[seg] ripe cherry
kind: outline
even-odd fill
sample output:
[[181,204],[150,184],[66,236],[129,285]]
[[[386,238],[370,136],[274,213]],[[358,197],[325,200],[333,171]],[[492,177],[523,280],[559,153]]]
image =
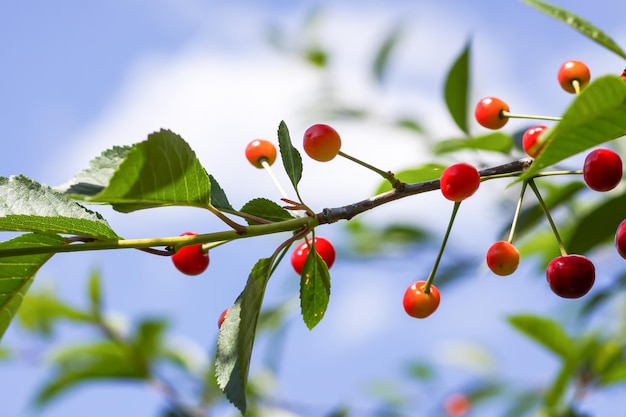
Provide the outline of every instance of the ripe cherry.
[[626,80],[626,69],[624,69],[620,76],[621,78]]
[[[334,247],[328,240],[322,237],[316,236],[315,239],[315,249],[316,251],[324,261],[329,269],[330,269],[335,260],[336,254]],[[306,260],[309,253],[309,247],[312,243],[312,239],[308,238],[307,242],[303,242],[297,246],[292,254],[291,261],[293,267],[297,274],[301,274]]]
[[508,241],[498,241],[491,245],[486,254],[486,262],[491,271],[496,274],[502,276],[506,276],[512,274],[518,267],[520,259],[520,254],[516,247]]
[[602,192],[611,190],[617,186],[622,179],[623,169],[623,164],[619,155],[612,150],[605,148],[600,148],[592,151],[586,157],[583,168],[583,178],[588,187],[596,191]]
[[552,260],[548,265],[546,272],[547,280],[553,292],[557,295],[564,298],[579,298],[587,294],[592,287],[595,281],[595,268],[592,262],[587,258],[581,255],[567,255],[560,256]]
[[580,89],[581,89],[590,82],[590,71],[586,64],[580,61],[574,60],[564,62],[558,72],[557,76],[559,83],[564,90],[570,93],[577,93],[576,89],[574,86],[574,81],[577,81]]
[[530,157],[535,158],[538,156],[539,152],[544,148],[545,142],[541,142],[538,140],[540,136],[547,128],[547,126],[540,125],[529,128],[525,131],[522,138],[522,146],[524,150]]
[[508,104],[498,98],[492,97],[485,97],[479,101],[475,108],[475,117],[479,124],[487,128],[495,130],[502,128],[508,121],[508,117],[504,116],[503,112],[509,112],[509,108]]
[[304,133],[303,144],[304,149],[308,156],[315,160],[322,162],[326,162],[332,160],[338,153],[341,147],[341,140],[337,131],[329,125],[323,124],[316,124],[309,127]]
[[221,329],[221,327],[226,318],[227,313],[228,315],[229,309],[230,308],[228,308],[224,310],[219,317],[218,322],[218,329]]
[[403,300],[403,307],[409,316],[417,318],[426,318],[436,311],[440,303],[440,294],[438,289],[434,285],[430,285],[429,291],[427,294],[424,289],[426,281],[418,281],[413,283],[406,289]]
[[[187,275],[198,275],[205,271],[209,264],[209,256],[208,251],[203,251],[201,243],[182,247],[173,254],[171,258],[174,265],[179,271]],[[197,235],[197,233],[191,232],[187,232],[180,235],[182,236]]]
[[626,259],[626,220],[623,220],[618,227],[616,232],[615,241],[615,245],[618,252],[622,258]]
[[248,144],[245,150],[246,157],[252,165],[258,168],[263,168],[262,161],[265,160],[270,166],[275,162],[277,155],[276,147],[269,141],[262,139],[255,139]]
[[443,171],[440,177],[440,188],[442,193],[446,199],[457,202],[461,201],[469,197],[475,193],[479,187],[480,183],[480,174],[474,166],[466,163],[458,163],[449,166]]
[[447,416],[452,417],[462,417],[466,415],[469,411],[471,404],[470,399],[465,395],[461,393],[455,393],[446,398],[444,405],[444,409]]

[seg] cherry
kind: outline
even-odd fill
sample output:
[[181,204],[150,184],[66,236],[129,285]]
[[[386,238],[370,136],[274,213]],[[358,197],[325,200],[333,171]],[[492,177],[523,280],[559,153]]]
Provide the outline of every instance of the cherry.
[[581,89],[590,82],[590,71],[586,64],[580,61],[574,60],[564,62],[558,71],[557,78],[559,83],[564,90],[570,93],[578,93],[574,85],[574,81],[577,81],[580,89]]
[[626,80],[626,69],[624,69],[620,76],[621,78]]
[[600,148],[592,151],[586,156],[583,168],[583,178],[588,187],[596,191],[602,192],[611,190],[617,186],[622,179],[623,169],[622,161],[619,155],[612,150],[605,148]]
[[227,313],[228,315],[229,309],[230,308],[228,308],[224,310],[219,317],[218,322],[218,329],[221,329],[221,327],[226,318]]
[[438,289],[434,285],[430,285],[430,289],[428,293],[423,290],[427,281],[417,281],[413,283],[406,289],[403,300],[403,305],[405,310],[409,316],[417,318],[426,318],[436,311],[440,303],[440,294]]
[[[174,265],[179,271],[187,275],[198,275],[205,271],[209,264],[209,256],[208,251],[203,251],[201,243],[182,247],[173,254],[171,258]],[[191,232],[187,232],[180,235],[182,236],[197,235],[197,233]]]
[[506,276],[512,274],[518,267],[520,259],[520,254],[516,247],[508,241],[498,241],[491,245],[486,254],[486,262],[491,271],[496,274],[502,276]]
[[466,163],[458,163],[449,166],[443,171],[440,177],[440,189],[446,199],[457,202],[466,199],[475,193],[479,187],[480,183],[480,174],[474,166]]
[[469,398],[465,395],[461,393],[455,393],[446,398],[444,405],[444,409],[447,416],[452,417],[461,417],[466,415],[469,411],[471,404]]
[[304,149],[308,156],[315,160],[322,162],[326,162],[331,160],[338,154],[341,147],[341,139],[337,131],[329,125],[323,124],[316,124],[309,127],[304,133],[303,144]]
[[535,158],[538,156],[539,152],[544,148],[545,142],[539,142],[538,140],[540,136],[547,128],[547,126],[540,125],[529,128],[525,131],[522,138],[522,146],[524,150],[530,157]]
[[[315,238],[315,249],[324,261],[329,269],[330,269],[335,260],[336,254],[333,245],[327,239],[317,236]],[[301,275],[304,264],[309,253],[309,247],[312,243],[312,239],[308,238],[307,242],[303,242],[297,246],[292,254],[291,261],[293,267],[297,274]]]
[[615,245],[618,252],[622,258],[626,259],[626,219],[620,223],[617,229],[615,239]]
[[252,165],[258,168],[263,168],[262,161],[265,160],[270,166],[275,162],[277,155],[276,147],[269,141],[262,139],[255,139],[248,144],[245,150],[246,157]]
[[547,280],[553,292],[557,295],[564,298],[579,298],[588,293],[595,281],[595,268],[592,262],[587,258],[581,255],[564,255],[553,259],[548,265],[546,273]]
[[487,128],[495,130],[502,128],[508,121],[508,117],[504,116],[503,112],[509,112],[509,108],[508,104],[498,98],[492,97],[485,97],[479,101],[475,108],[475,117],[479,124]]

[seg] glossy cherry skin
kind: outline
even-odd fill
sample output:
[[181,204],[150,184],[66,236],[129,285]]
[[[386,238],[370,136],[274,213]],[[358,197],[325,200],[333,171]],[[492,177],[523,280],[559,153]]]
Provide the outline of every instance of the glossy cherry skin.
[[248,161],[254,166],[258,168],[263,168],[262,161],[265,160],[270,166],[275,162],[277,155],[277,151],[275,145],[269,141],[262,139],[255,139],[248,144],[245,150],[245,155]]
[[518,267],[520,260],[520,256],[519,252],[515,246],[507,241],[498,241],[491,245],[486,254],[486,262],[490,270],[497,275],[504,276],[511,275]]
[[[334,247],[326,238],[317,236],[315,238],[315,249],[316,251],[324,261],[329,269],[331,268],[334,263],[336,257],[336,253]],[[306,260],[309,253],[309,246],[312,242],[312,238],[308,238],[308,246],[306,241],[301,243],[294,249],[291,259],[292,266],[297,274],[301,274]]]
[[326,162],[332,160],[339,153],[341,146],[341,138],[337,131],[331,126],[324,124],[316,124],[309,127],[304,133],[303,144],[304,149],[308,156],[315,160],[322,162]]
[[567,255],[565,256],[560,256],[552,260],[548,265],[546,272],[546,277],[552,291],[557,295],[564,298],[579,298],[587,294],[592,287],[595,281],[595,268],[592,262],[587,258],[581,255]]
[[542,150],[546,142],[541,142],[538,140],[540,136],[547,128],[547,126],[539,125],[530,128],[525,131],[522,138],[522,146],[527,155],[533,158],[536,158],[541,150]]
[[588,187],[596,191],[604,192],[611,190],[617,186],[622,179],[623,171],[623,164],[621,158],[617,153],[610,149],[600,148],[592,151],[586,156],[583,168],[583,178]]
[[573,81],[577,80],[581,89],[589,83],[591,77],[589,69],[583,62],[575,60],[570,60],[562,64],[557,74],[557,78],[559,83],[564,90],[572,94],[576,93],[576,89],[574,88]]
[[616,232],[615,239],[615,246],[618,252],[622,258],[626,259],[626,220],[623,220],[618,227]]
[[[187,275],[198,275],[205,271],[209,264],[209,256],[208,251],[203,251],[201,243],[194,245],[190,245],[182,247],[173,254],[171,258],[174,265],[179,271]],[[181,236],[195,235],[198,233],[190,232],[182,233]]]
[[411,284],[406,290],[403,299],[403,307],[408,315],[415,318],[426,318],[435,312],[440,303],[440,294],[438,289],[432,284],[428,293],[423,292],[426,281],[418,281]]
[[469,197],[475,193],[479,187],[480,183],[480,174],[474,166],[466,163],[458,163],[449,166],[443,171],[440,177],[440,188],[442,193],[446,199],[457,202],[461,201]]
[[227,313],[228,315],[229,309],[230,308],[226,308],[221,314],[218,319],[218,329],[221,329],[221,327],[226,318]]
[[507,123],[509,118],[503,115],[503,112],[510,112],[508,104],[498,98],[492,97],[485,97],[479,101],[475,108],[475,113],[474,111],[475,118],[479,124],[486,128],[496,130],[502,128]]

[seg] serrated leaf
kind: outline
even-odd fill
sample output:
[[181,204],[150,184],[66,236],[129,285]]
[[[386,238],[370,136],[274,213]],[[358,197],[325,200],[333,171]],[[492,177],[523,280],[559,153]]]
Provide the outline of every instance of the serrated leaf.
[[495,132],[475,137],[443,140],[435,143],[433,150],[435,154],[441,154],[453,152],[466,149],[481,150],[503,153],[509,153],[513,146],[513,138],[509,135],[502,132]]
[[211,188],[210,193],[211,204],[216,208],[220,210],[234,210],[229,202],[227,197],[224,191],[219,184],[215,178],[211,175],[209,175],[210,184]]
[[[286,210],[273,201],[263,198],[256,198],[246,203],[241,209],[240,211],[272,222],[278,222],[286,220],[293,219],[293,216]],[[248,224],[260,224],[251,220],[247,220]]]
[[100,238],[114,238],[118,237],[101,215],[86,208],[71,200],[49,187],[36,182],[24,176],[0,177],[0,231],[22,231],[69,234]]
[[608,75],[596,79],[590,83],[572,103],[563,115],[562,120],[542,134],[542,140],[546,140],[546,145],[528,170],[517,179],[517,181],[529,179],[543,169],[558,163],[570,157],[596,146],[622,136],[626,134],[626,82],[618,76]]
[[446,104],[449,112],[452,118],[461,131],[469,135],[468,122],[467,124],[468,114],[469,76],[469,72],[471,48],[471,43],[469,40],[451,67],[447,75],[444,88],[444,95]]
[[[437,163],[428,163],[417,167],[402,170],[395,173],[395,177],[401,181],[407,183],[415,183],[437,179],[441,176],[441,172],[445,169],[445,166]],[[378,187],[375,193],[378,194],[392,190],[392,187],[389,181],[383,181]]]
[[548,15],[565,23],[589,38],[622,57],[626,59],[626,54],[611,38],[598,28],[584,19],[566,10],[545,2],[538,0],[522,0],[526,3],[534,7]]
[[297,191],[297,187],[302,175],[302,159],[300,153],[293,147],[287,126],[284,121],[281,121],[278,129],[278,136],[279,148],[284,167],[289,178],[295,190]]
[[247,405],[245,396],[251,358],[258,320],[267,283],[271,274],[272,260],[268,258],[261,258],[253,267],[243,291],[230,309],[219,331],[215,364],[215,373],[218,385],[232,404],[239,409],[241,413],[245,414]]
[[521,315],[510,316],[508,320],[515,328],[565,360],[570,359],[575,355],[575,342],[569,337],[560,324],[553,320],[544,317],[532,315],[521,314]]
[[314,248],[313,242],[302,269],[300,285],[300,292],[301,310],[304,321],[309,330],[313,329],[324,317],[328,305],[330,294],[330,276],[327,265]]
[[[53,254],[43,254],[9,257],[0,258],[0,340],[11,321],[16,314],[28,289],[32,283],[34,275],[39,269]],[[38,234],[33,233],[19,236],[8,241],[0,242],[0,249],[61,245],[65,240],[63,237],[51,234]]]
[[394,26],[388,35],[384,39],[375,56],[372,67],[372,71],[375,79],[378,83],[382,83],[384,79],[389,62],[391,54],[403,34],[403,27],[399,25],[394,25]]
[[[96,194],[84,190],[86,184],[82,182],[70,186],[65,192],[72,197],[89,202],[110,204],[117,211],[126,212],[162,206],[193,206],[205,208],[211,204],[211,182],[209,176],[188,144],[178,135],[168,130],[161,130],[149,135],[147,140],[134,145],[120,162],[119,157],[110,163],[118,162],[119,164],[113,175],[109,177],[103,189]],[[104,184],[87,184],[93,189]]]

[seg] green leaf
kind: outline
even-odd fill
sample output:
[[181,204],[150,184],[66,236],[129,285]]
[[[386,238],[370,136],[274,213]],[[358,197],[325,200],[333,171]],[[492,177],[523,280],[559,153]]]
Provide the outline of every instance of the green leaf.
[[395,25],[382,43],[375,56],[373,63],[372,70],[375,80],[379,83],[383,82],[389,63],[391,54],[403,34],[403,27],[400,25]]
[[133,337],[132,345],[143,357],[149,360],[153,359],[163,351],[163,335],[168,326],[167,322],[162,319],[144,319],[139,324]]
[[209,176],[211,191],[210,195],[211,203],[215,208],[222,210],[228,210],[226,211],[234,210],[229,202],[225,193],[215,178],[211,174]]
[[303,319],[309,330],[313,329],[322,319],[326,311],[328,305],[330,294],[330,277],[327,265],[315,249],[314,244],[312,240],[312,246],[302,269],[300,285],[300,294],[301,308]]
[[596,79],[590,83],[572,103],[566,111],[561,121],[543,133],[541,139],[546,141],[546,145],[528,170],[516,180],[519,181],[531,178],[544,168],[551,166],[579,153],[601,144],[622,136],[626,134],[626,82],[618,76],[608,75]]
[[52,334],[53,325],[59,320],[67,320],[77,322],[92,322],[92,316],[88,313],[75,308],[65,303],[56,297],[55,293],[50,289],[46,289],[35,293],[30,293],[25,297],[19,310],[17,317],[20,324],[25,328],[34,332],[39,332],[46,336]]
[[564,359],[571,359],[575,354],[575,342],[568,336],[559,323],[547,318],[538,316],[521,314],[522,315],[509,316],[508,321],[518,330],[536,341],[546,348]]
[[302,176],[302,159],[300,153],[293,147],[288,129],[284,121],[281,121],[279,125],[278,132],[279,149],[285,170],[292,183],[293,187],[297,192],[297,186]]
[[[257,198],[248,202],[242,207],[240,211],[273,222],[278,222],[294,218],[291,214],[276,203],[270,200],[263,198]],[[249,224],[259,224],[251,220],[247,220]]]
[[[415,183],[439,179],[441,172],[445,169],[445,165],[434,163],[429,163],[413,168],[402,170],[395,173],[395,177],[401,181],[407,183]],[[375,194],[380,194],[392,190],[392,187],[389,181],[383,181],[376,190]]]
[[102,311],[102,303],[101,284],[100,275],[97,271],[93,271],[90,275],[89,279],[88,290],[88,296],[91,303],[91,309],[94,314],[100,315]]
[[467,121],[468,117],[468,101],[469,79],[469,71],[471,48],[471,42],[468,41],[448,72],[445,83],[444,94],[449,113],[459,128],[465,133],[469,135],[468,125]]
[[[34,275],[39,269],[53,254],[43,254],[9,257],[0,258],[0,338],[3,336],[11,321],[16,314],[28,289],[32,283]],[[62,244],[65,240],[63,237],[51,234],[38,234],[34,233],[19,236],[8,241],[0,242],[0,249],[49,246]]]
[[243,291],[230,309],[220,329],[217,342],[217,348],[215,366],[215,372],[218,385],[230,402],[235,405],[244,415],[247,407],[245,395],[251,358],[258,320],[267,283],[271,274],[272,258],[261,258],[254,266]]
[[626,193],[613,198],[603,201],[601,205],[595,208],[585,216],[577,217],[574,227],[566,242],[566,248],[572,253],[583,254],[601,244],[609,241],[614,238],[617,227],[624,218],[624,207],[626,207]]
[[626,59],[626,53],[607,35],[594,25],[578,16],[566,10],[545,2],[538,0],[523,0],[523,1],[550,16],[565,23],[589,38],[622,57]]
[[602,374],[601,379],[601,384],[608,385],[618,383],[622,383],[626,382],[626,362],[621,362],[608,369]]
[[552,381],[545,394],[544,399],[544,404],[549,408],[553,408],[559,405],[565,394],[569,385],[573,378],[576,370],[573,361],[567,360],[563,362],[562,366],[557,375]]
[[38,183],[26,177],[25,176],[0,177],[0,231],[30,231],[34,232],[71,234],[99,238],[114,238],[118,237],[101,215],[89,210],[64,196],[60,193],[47,186]]
[[435,143],[433,150],[435,154],[441,154],[453,152],[465,149],[478,150],[482,150],[503,153],[509,153],[513,146],[513,137],[502,132],[494,132],[488,134],[476,137],[443,140]]
[[[161,206],[193,206],[205,208],[211,204],[211,182],[207,173],[188,144],[178,135],[168,130],[162,130],[149,135],[147,140],[134,145],[122,160],[117,153],[115,159],[109,164],[120,163],[106,184],[98,184],[88,183],[86,188],[84,182],[69,185],[65,192],[73,198],[84,200],[91,203],[102,203],[111,204],[116,211],[127,212]],[[99,157],[104,159],[106,152]],[[103,174],[102,179],[108,178]],[[103,187],[98,192],[98,187]]]

